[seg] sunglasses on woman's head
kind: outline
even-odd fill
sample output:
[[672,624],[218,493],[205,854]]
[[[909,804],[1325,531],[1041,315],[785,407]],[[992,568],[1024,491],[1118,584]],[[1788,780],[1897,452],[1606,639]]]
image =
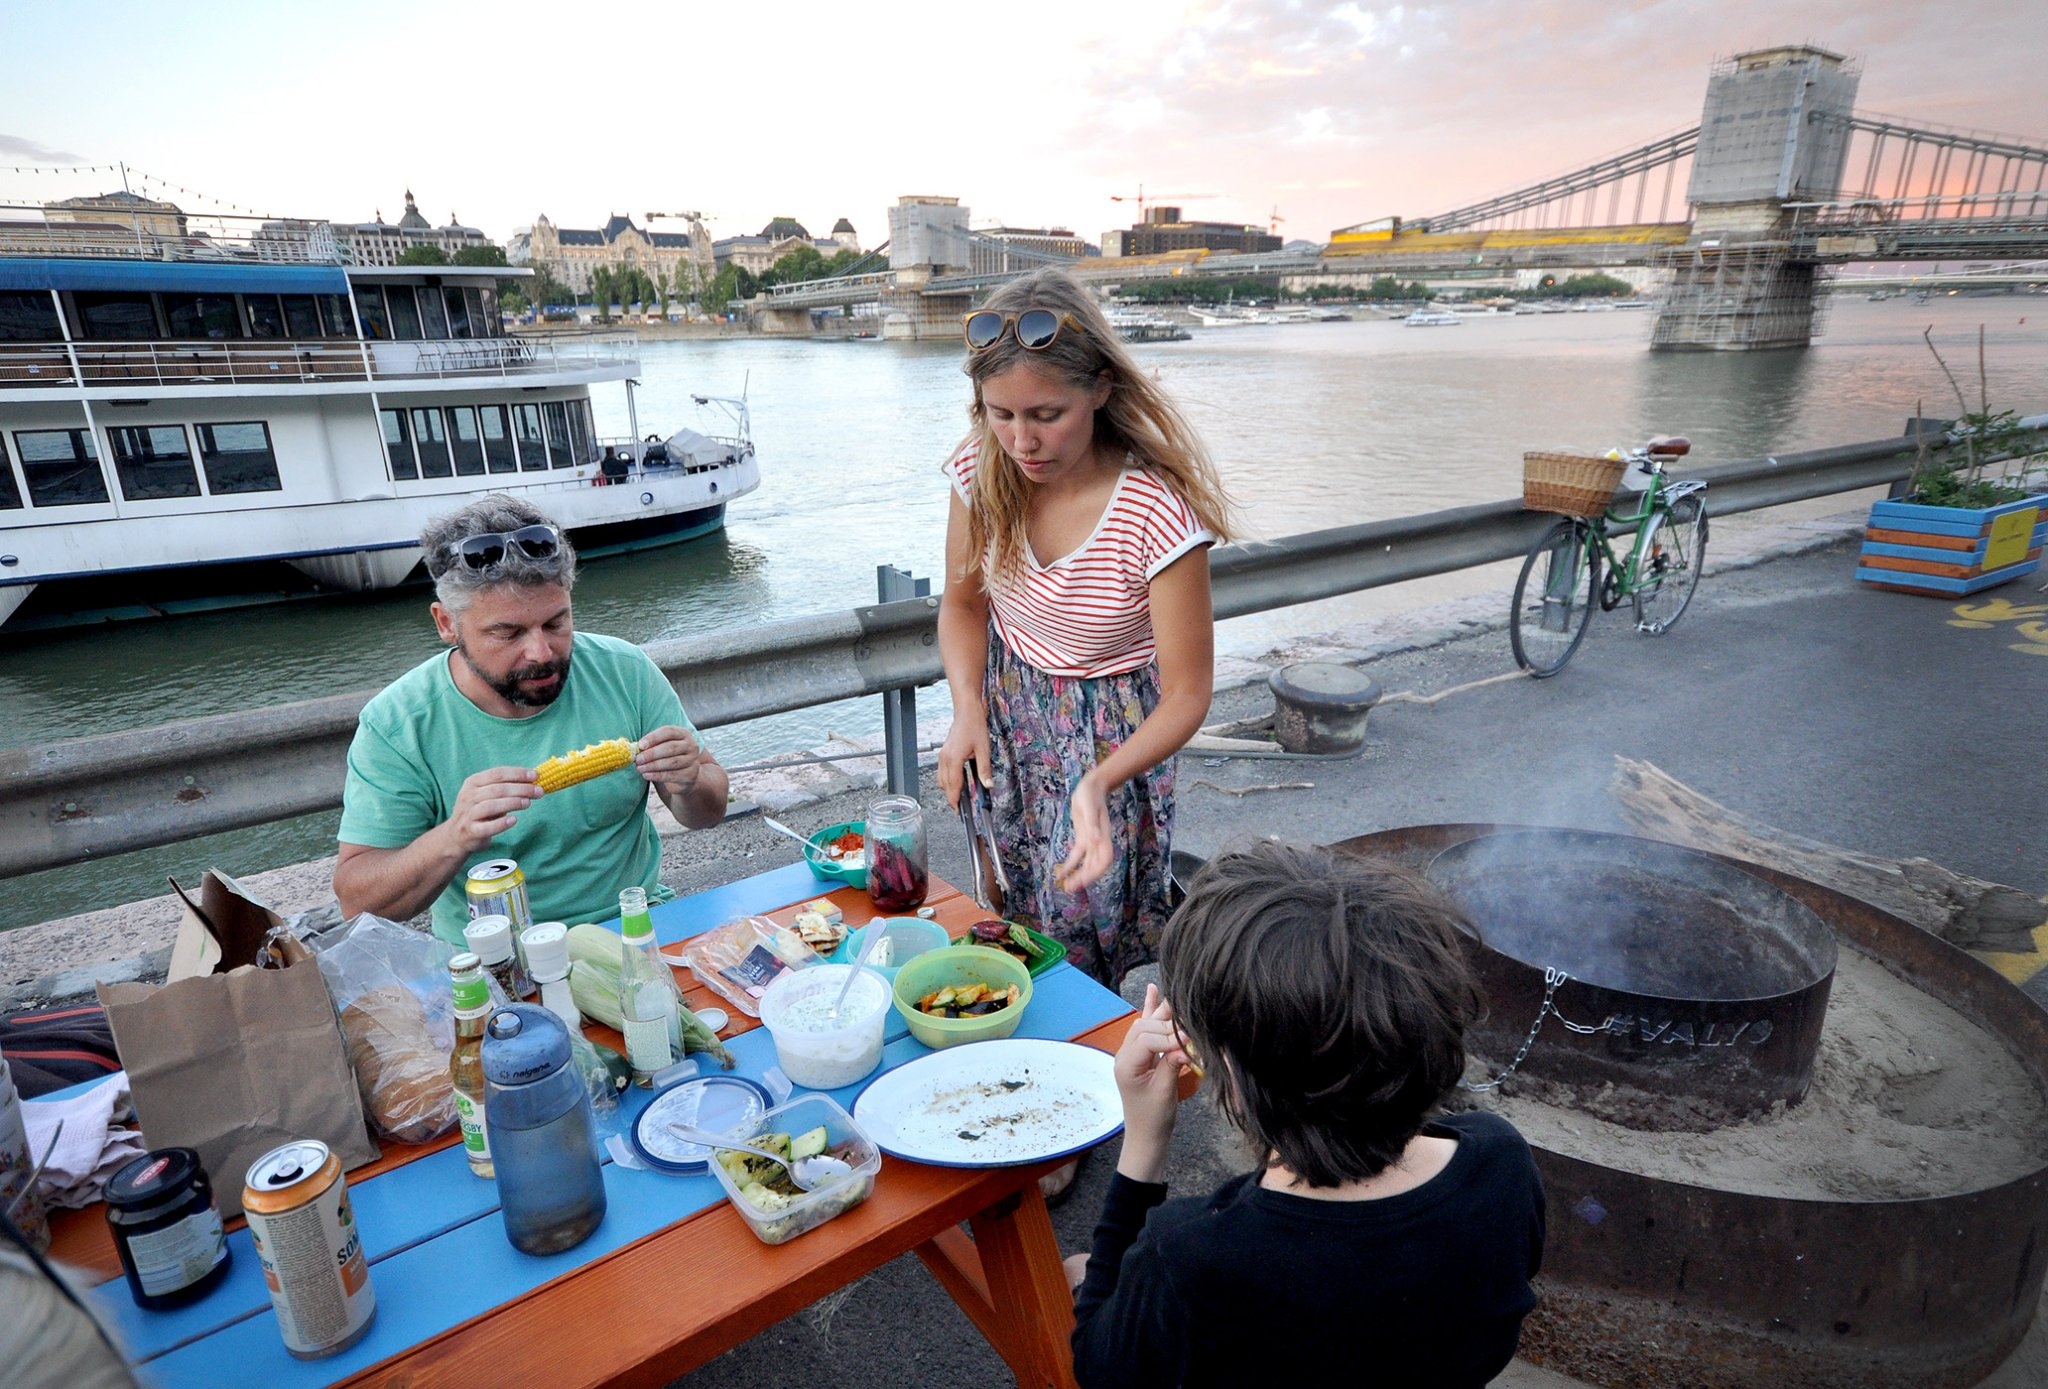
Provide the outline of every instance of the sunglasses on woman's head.
[[502,563],[509,547],[515,547],[528,558],[540,560],[554,557],[561,550],[561,536],[552,525],[534,524],[506,533],[482,533],[468,537],[456,544],[454,550],[456,556],[471,570],[484,570]]
[[996,345],[1006,331],[1013,331],[1018,345],[1028,351],[1042,351],[1051,346],[1064,326],[1082,333],[1082,325],[1070,315],[1045,309],[1031,309],[1015,314],[1003,314],[993,310],[976,311],[964,317],[965,341],[971,351],[979,352]]

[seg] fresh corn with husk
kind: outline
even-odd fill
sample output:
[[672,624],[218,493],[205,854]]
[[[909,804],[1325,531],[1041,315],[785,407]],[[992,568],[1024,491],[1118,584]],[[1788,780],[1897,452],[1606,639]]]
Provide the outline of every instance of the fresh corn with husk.
[[544,793],[553,792],[629,766],[638,748],[634,741],[621,737],[601,741],[572,752],[547,758],[536,769],[539,788]]
[[[595,923],[582,923],[569,929],[567,941],[571,962],[569,980],[573,1002],[580,1012],[591,1020],[623,1032],[623,1016],[619,1000],[621,964],[621,939],[618,933]],[[680,1055],[708,1053],[725,1069],[732,1069],[736,1061],[714,1033],[685,1005],[679,1006],[676,1034],[669,1039]]]

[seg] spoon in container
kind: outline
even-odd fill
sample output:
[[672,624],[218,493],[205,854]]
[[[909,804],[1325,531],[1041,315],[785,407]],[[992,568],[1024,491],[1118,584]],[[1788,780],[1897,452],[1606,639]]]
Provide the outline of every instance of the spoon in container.
[[810,838],[800,833],[771,817],[764,814],[761,818],[763,823],[773,830],[803,844],[808,848],[812,847]]
[[785,1168],[796,1186],[805,1191],[811,1191],[850,1175],[853,1168],[841,1159],[822,1154],[790,1160],[768,1150],[736,1141],[730,1137],[672,1121],[665,1126],[674,1134],[688,1141],[719,1149],[743,1152],[766,1158]]
[[887,930],[878,917],[869,923],[861,949],[849,970],[847,977],[834,1001],[831,1012],[831,1021],[836,1026],[839,1016],[839,1011],[855,980],[859,977],[866,962],[880,940],[886,936]]

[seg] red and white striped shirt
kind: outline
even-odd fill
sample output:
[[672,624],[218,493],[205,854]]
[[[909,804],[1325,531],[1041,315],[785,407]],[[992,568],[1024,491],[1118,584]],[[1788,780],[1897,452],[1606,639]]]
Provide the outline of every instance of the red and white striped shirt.
[[[1070,554],[1041,565],[1026,544],[1022,572],[1000,587],[988,582],[988,560],[983,571],[995,628],[1010,650],[1033,667],[1057,676],[1096,678],[1140,669],[1155,660],[1156,648],[1150,612],[1149,582],[1181,556],[1216,539],[1188,504],[1152,471],[1126,466],[1093,534]],[[969,505],[979,445],[971,439],[943,468],[959,496]]]

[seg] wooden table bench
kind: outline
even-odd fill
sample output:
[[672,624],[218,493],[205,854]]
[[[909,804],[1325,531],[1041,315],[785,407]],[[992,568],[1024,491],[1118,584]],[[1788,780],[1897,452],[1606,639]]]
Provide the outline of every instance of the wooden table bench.
[[[100,1207],[57,1219],[53,1254],[111,1279],[96,1295],[138,1352],[143,1373],[162,1387],[247,1384],[277,1389],[319,1385],[474,1386],[505,1379],[566,1389],[662,1385],[908,1251],[917,1254],[1028,1389],[1070,1385],[1071,1299],[1037,1177],[1057,1164],[978,1170],[940,1168],[886,1157],[868,1201],[783,1246],[763,1246],[722,1197],[619,1243],[620,1230],[648,1217],[647,1203],[712,1180],[604,1169],[611,1210],[587,1244],[545,1260],[512,1251],[494,1206],[372,1257],[379,1316],[363,1343],[326,1360],[299,1363],[288,1358],[267,1303],[206,1309],[229,1285],[177,1313],[148,1313],[133,1306],[120,1275]],[[799,864],[655,908],[655,925],[664,947],[737,915],[764,913],[786,923],[804,899],[828,894],[854,924],[874,911],[865,892],[821,883]],[[433,1201],[436,1189],[476,1201],[491,1193],[466,1175],[451,1138],[420,1147],[386,1144],[384,1157],[347,1175],[367,1243],[378,1234],[370,1216]],[[1046,1026],[1082,1043],[1113,1051],[1132,1017],[1119,998],[1064,963],[1041,977],[1020,1035],[1046,1035]],[[722,1035],[742,1057],[737,1074],[759,1075],[774,1054],[758,1024],[682,973],[692,1007],[722,1006],[734,1019]],[[972,900],[936,878],[927,904],[955,936],[985,914]],[[485,1304],[423,1331],[433,1309],[420,1307],[420,1291]],[[924,1053],[894,1015],[882,1070]],[[870,1078],[835,1095],[848,1107]],[[627,1105],[637,1112],[648,1092],[633,1091]],[[255,1261],[243,1235],[237,1263]],[[239,1174],[215,1173],[216,1185],[239,1180]]]

